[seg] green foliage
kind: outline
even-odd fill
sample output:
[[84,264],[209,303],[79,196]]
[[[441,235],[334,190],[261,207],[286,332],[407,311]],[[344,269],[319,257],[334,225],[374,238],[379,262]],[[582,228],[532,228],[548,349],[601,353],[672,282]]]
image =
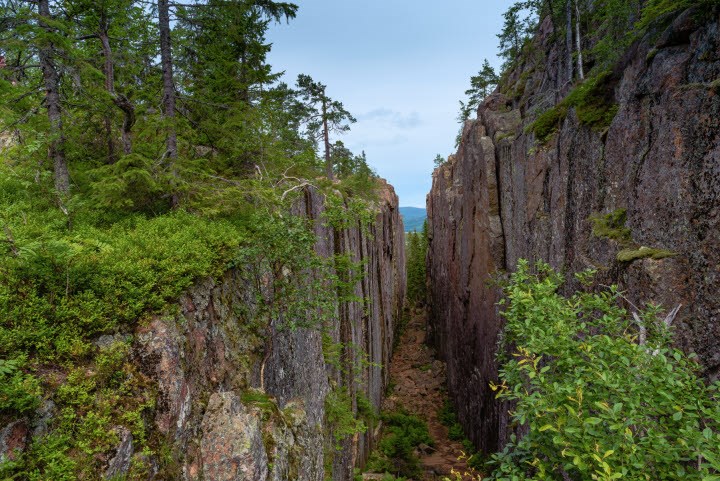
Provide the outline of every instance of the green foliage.
[[526,127],[525,131],[534,133],[537,139],[541,144],[545,144],[557,131],[567,116],[570,108],[574,109],[581,123],[597,130],[602,130],[608,127],[616,115],[618,107],[614,100],[612,86],[609,73],[605,72],[587,79],[572,90],[563,101],[541,114],[530,124]]
[[448,428],[448,436],[450,440],[461,441],[465,439],[465,435],[450,401],[447,398],[438,414],[439,421]]
[[34,411],[39,405],[39,397],[41,393],[39,382],[35,376],[23,372],[22,368],[26,360],[23,356],[15,359],[0,359],[0,413],[5,412],[23,414]]
[[718,383],[708,388],[697,374],[698,366],[695,361],[670,345],[671,336],[664,323],[657,318],[660,309],[652,305],[638,315],[649,329],[645,344],[639,344],[632,318],[619,304],[620,293],[614,288],[599,292],[579,292],[567,298],[557,293],[564,280],[544,263],[538,263],[536,275],[531,273],[527,261],[521,261],[505,290],[504,315],[507,321],[501,353],[500,386],[493,385],[500,398],[514,403],[513,422],[529,430],[522,439],[513,438],[504,451],[494,456],[495,469],[490,480],[563,479],[713,480],[720,472],[718,449],[720,442],[720,417]]
[[325,409],[326,419],[336,442],[335,449],[340,449],[343,440],[358,433],[364,433],[367,429],[365,422],[357,417],[354,412],[352,399],[346,387],[339,387],[330,391],[325,400]]
[[423,225],[423,229],[421,233],[414,232],[406,233],[406,239],[407,253],[406,257],[407,281],[407,296],[410,301],[414,303],[421,303],[425,302],[427,296],[426,277],[426,258],[428,245],[427,232],[427,219]]
[[674,12],[680,12],[691,7],[698,7],[700,12],[707,11],[720,5],[720,1],[716,0],[649,0],[645,5],[643,9],[641,18],[637,25],[637,29],[647,29],[656,20]]
[[499,42],[499,56],[504,60],[502,71],[506,72],[519,61],[521,52],[524,46],[529,40],[537,25],[537,14],[535,10],[531,8],[530,2],[524,1],[518,1],[513,3],[503,15],[504,19],[504,23],[501,33],[497,35]]
[[445,399],[443,405],[438,413],[438,418],[440,422],[448,428],[448,439],[456,441],[460,441],[463,446],[463,451],[467,459],[467,463],[470,468],[477,470],[483,470],[487,461],[482,453],[478,453],[470,440],[466,438],[464,431],[460,423],[449,399]]
[[36,354],[42,359],[60,359],[81,356],[89,351],[88,338],[136,321],[143,314],[159,312],[197,278],[217,274],[226,268],[227,262],[243,237],[242,228],[228,221],[204,219],[181,211],[154,218],[133,214],[108,226],[107,219],[91,209],[72,206],[70,212],[72,227],[68,226],[69,219],[46,198],[40,186],[27,179],[25,171],[9,170],[4,164],[0,169],[0,215],[13,238],[12,245],[6,242],[0,264],[3,279],[0,287],[0,355],[13,357],[22,353]]
[[380,417],[377,411],[374,407],[371,402],[363,392],[359,391],[356,396],[356,400],[358,416],[365,420],[369,425],[371,425],[378,421]]
[[328,225],[337,229],[344,229],[352,227],[366,228],[374,222],[377,212],[372,200],[361,196],[353,197],[348,197],[343,195],[338,190],[327,194],[325,200],[325,209],[323,212],[323,217]]
[[470,77],[471,88],[465,91],[467,98],[466,102],[460,101],[461,109],[458,120],[462,123],[469,118],[472,112],[476,111],[480,104],[495,88],[499,81],[499,77],[495,71],[486,58],[478,75]]
[[562,122],[566,118],[568,109],[564,103],[560,103],[554,107],[542,113],[530,124],[526,127],[525,131],[534,133],[536,138],[541,144],[545,144],[554,133],[556,133]]
[[388,473],[395,476],[412,478],[419,476],[422,472],[415,450],[420,444],[433,445],[433,441],[430,436],[426,422],[416,416],[407,413],[403,411],[388,413],[383,413],[381,417],[384,424],[383,434],[376,450],[372,453],[367,466],[368,471],[383,473]]
[[617,113],[618,107],[614,99],[614,84],[611,80],[611,73],[608,71],[598,73],[587,79],[570,92],[565,100],[568,107],[573,107],[581,123],[590,127],[596,130],[602,130],[608,127]]

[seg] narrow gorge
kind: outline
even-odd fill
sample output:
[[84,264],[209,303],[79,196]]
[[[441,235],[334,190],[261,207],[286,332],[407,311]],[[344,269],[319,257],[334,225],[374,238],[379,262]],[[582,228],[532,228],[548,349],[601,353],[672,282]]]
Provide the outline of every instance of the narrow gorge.
[[[237,0],[4,0],[0,2],[0,481],[674,481],[720,481],[720,0],[459,0],[454,3]],[[477,67],[453,125],[459,78]]]

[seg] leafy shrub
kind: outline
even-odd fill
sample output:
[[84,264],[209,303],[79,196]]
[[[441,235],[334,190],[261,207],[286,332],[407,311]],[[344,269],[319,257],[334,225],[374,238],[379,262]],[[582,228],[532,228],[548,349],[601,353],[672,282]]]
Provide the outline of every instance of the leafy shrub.
[[516,403],[512,416],[514,424],[526,426],[528,434],[521,439],[513,438],[503,452],[494,456],[495,470],[490,479],[505,480],[550,479],[718,480],[720,471],[720,398],[717,384],[707,388],[697,373],[698,367],[693,358],[670,346],[671,337],[664,323],[657,321],[658,307],[651,306],[638,315],[649,328],[645,344],[639,344],[632,318],[618,303],[620,294],[615,288],[600,292],[579,292],[567,298],[556,293],[564,280],[544,263],[537,264],[537,274],[531,274],[527,261],[522,260],[505,291],[504,312],[507,322],[504,338],[505,351],[498,356],[501,362],[500,385],[494,386],[500,398]]
[[41,392],[38,379],[30,374],[23,373],[22,369],[25,359],[19,357],[18,359],[0,360],[0,412],[4,411],[8,411],[21,414],[34,411],[39,405],[39,397]]
[[326,418],[336,442],[336,448],[340,449],[340,442],[352,435],[366,431],[367,427],[362,419],[357,418],[353,410],[352,403],[352,399],[347,389],[342,387],[331,390],[325,400],[325,408]]

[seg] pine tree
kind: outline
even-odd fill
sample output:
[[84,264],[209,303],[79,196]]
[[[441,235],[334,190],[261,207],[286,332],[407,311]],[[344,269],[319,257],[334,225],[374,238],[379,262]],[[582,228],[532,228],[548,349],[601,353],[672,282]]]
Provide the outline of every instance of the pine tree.
[[346,110],[341,102],[332,99],[326,95],[326,86],[313,80],[310,76],[301,74],[298,78],[297,83],[300,94],[304,100],[307,111],[306,121],[308,134],[316,141],[322,139],[324,146],[325,166],[326,176],[330,179],[334,178],[330,139],[330,134],[347,132],[350,128],[349,124],[356,122],[355,118]]
[[470,80],[471,86],[465,93],[468,97],[467,102],[460,101],[461,109],[459,119],[463,122],[469,118],[471,113],[476,110],[480,104],[494,89],[497,85],[499,78],[495,71],[490,64],[486,58],[477,76],[472,76]]

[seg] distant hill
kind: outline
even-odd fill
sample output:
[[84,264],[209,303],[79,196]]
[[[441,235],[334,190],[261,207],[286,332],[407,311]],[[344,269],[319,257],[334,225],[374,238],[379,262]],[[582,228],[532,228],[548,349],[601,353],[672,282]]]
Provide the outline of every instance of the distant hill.
[[404,222],[405,231],[408,232],[416,231],[420,232],[422,230],[423,224],[427,216],[426,208],[408,207],[400,207],[399,210]]

